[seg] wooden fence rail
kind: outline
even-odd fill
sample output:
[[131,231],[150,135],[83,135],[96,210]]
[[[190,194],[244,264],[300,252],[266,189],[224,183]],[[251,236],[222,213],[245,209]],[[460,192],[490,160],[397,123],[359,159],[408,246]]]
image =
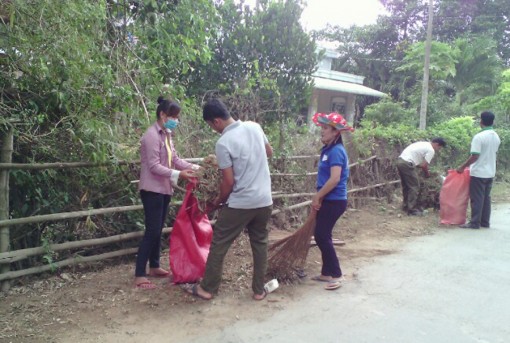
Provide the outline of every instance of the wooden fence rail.
[[[57,169],[84,168],[90,168],[107,166],[126,165],[132,164],[136,165],[140,164],[140,160],[130,161],[118,160],[120,161],[102,162],[66,162],[44,163],[34,163],[30,164],[18,163],[0,163],[0,170],[34,170]],[[313,158],[319,157],[319,155],[299,155],[297,156],[282,157],[278,159],[295,160]],[[198,163],[202,162],[204,158],[184,158],[184,160],[193,163]]]
[[0,220],[0,227],[18,225],[51,221],[56,221],[75,218],[86,217],[94,215],[116,213],[139,210],[143,209],[143,205],[132,205],[130,206],[126,206],[116,207],[97,209],[86,210],[80,211],[51,214],[33,216],[29,217],[20,218],[5,220]]
[[27,269],[9,272],[0,274],[0,281],[3,281],[15,278],[32,274],[41,273],[47,271],[53,270],[56,268],[67,266],[75,264],[88,262],[104,260],[110,258],[121,256],[129,254],[133,254],[137,252],[138,248],[129,248],[118,251],[110,252],[102,254],[90,256],[83,257],[79,256],[56,262],[52,264],[33,267]]
[[[1,253],[0,254],[0,264],[10,263],[22,260],[32,256],[40,255],[46,253],[48,250],[54,252],[65,250],[69,250],[93,246],[97,246],[120,242],[136,238],[142,237],[145,231],[136,231],[134,232],[126,233],[107,237],[68,242],[57,244],[51,244],[48,248],[38,247],[23,249]],[[164,234],[172,232],[172,227],[162,229]]]

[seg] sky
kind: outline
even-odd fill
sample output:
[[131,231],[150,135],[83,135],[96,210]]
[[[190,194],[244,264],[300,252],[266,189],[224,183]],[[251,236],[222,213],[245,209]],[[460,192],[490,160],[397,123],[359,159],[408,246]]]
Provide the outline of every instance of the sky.
[[[343,27],[349,27],[354,24],[361,26],[375,23],[379,14],[384,14],[384,7],[380,4],[379,0],[308,0],[302,15],[301,22],[306,31],[317,30],[325,28],[327,24],[337,25]],[[245,0],[245,4],[254,5],[256,0]]]
[[307,31],[312,30],[318,30],[326,27],[327,23],[344,27],[349,27],[354,24],[360,26],[371,24],[375,24],[378,15],[384,13],[384,8],[378,0],[308,0],[308,5],[304,10],[302,16],[302,24]]

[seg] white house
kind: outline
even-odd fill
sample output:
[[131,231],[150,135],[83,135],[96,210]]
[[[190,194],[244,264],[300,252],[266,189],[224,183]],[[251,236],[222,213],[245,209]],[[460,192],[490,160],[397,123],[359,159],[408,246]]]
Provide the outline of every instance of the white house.
[[364,77],[352,74],[331,70],[333,59],[338,58],[339,54],[335,51],[326,49],[323,59],[319,62],[318,69],[313,75],[313,83],[314,81],[313,91],[308,110],[308,118],[310,121],[314,113],[318,112],[325,113],[336,112],[342,114],[349,123],[353,122],[355,111],[355,105],[356,95],[365,95],[377,97],[384,97],[386,94],[363,85]]

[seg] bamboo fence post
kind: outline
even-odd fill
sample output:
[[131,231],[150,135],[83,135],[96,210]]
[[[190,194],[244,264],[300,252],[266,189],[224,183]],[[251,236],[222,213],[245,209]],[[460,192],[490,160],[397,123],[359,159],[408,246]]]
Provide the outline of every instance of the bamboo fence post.
[[375,159],[373,163],[374,174],[375,174],[377,182],[381,181],[380,180],[380,173],[379,160],[377,159]]
[[[9,217],[9,170],[0,170],[0,220],[7,220]],[[13,131],[12,127],[9,127],[3,138],[3,143],[0,158],[0,162],[5,163],[9,163],[12,161],[13,141]],[[0,253],[7,252],[9,251],[10,243],[10,229],[7,225],[6,227],[0,227]],[[5,292],[9,290],[10,286],[10,281],[1,281],[1,290]],[[10,266],[8,265],[0,265],[0,275],[7,274],[10,270]]]
[[[379,163],[379,160],[377,159],[375,159],[372,164],[372,167],[375,175],[376,181],[376,182],[380,182],[381,178]],[[379,195],[380,191],[378,193],[376,190],[376,195]]]

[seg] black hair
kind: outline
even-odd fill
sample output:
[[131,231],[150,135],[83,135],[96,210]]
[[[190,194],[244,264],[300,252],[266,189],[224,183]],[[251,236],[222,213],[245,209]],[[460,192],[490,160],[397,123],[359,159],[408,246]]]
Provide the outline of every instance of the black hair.
[[332,145],[342,144],[343,146],[343,143],[342,134],[340,133],[337,138],[333,141]]
[[437,143],[440,146],[444,148],[447,144],[445,140],[441,137],[435,137],[437,138],[433,138],[431,142],[433,143]]
[[484,126],[492,126],[494,121],[495,117],[494,113],[487,111],[483,112],[482,112],[480,116],[481,121]]
[[163,112],[167,115],[173,117],[177,116],[180,112],[181,108],[177,103],[165,98],[161,96],[159,96],[157,100],[158,104],[159,104],[157,108],[156,113],[157,119],[160,119],[160,113]]
[[218,118],[224,120],[228,120],[231,116],[226,106],[221,100],[217,99],[212,99],[205,104],[203,108],[203,121],[211,121]]

